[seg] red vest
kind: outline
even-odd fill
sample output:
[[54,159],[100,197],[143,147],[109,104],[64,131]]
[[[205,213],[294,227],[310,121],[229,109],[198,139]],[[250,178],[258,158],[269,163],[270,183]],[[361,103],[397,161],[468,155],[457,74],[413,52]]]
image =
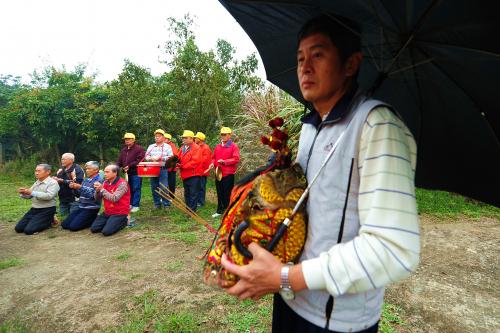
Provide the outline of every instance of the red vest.
[[[130,211],[130,189],[128,189],[126,193],[116,202],[111,201],[103,198],[104,204],[104,213],[109,216],[110,215],[128,215]],[[119,185],[124,182],[128,188],[128,184],[123,178],[117,178],[113,183],[109,184],[106,180],[103,185],[103,188],[110,193],[114,193]]]

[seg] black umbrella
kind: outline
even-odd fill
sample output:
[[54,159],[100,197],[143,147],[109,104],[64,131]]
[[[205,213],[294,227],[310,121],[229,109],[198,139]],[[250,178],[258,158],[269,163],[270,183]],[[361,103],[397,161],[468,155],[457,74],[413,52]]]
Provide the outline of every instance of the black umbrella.
[[457,192],[493,204],[500,207],[500,111],[500,62],[500,1],[445,0],[355,0],[271,1],[219,0],[254,41],[264,63],[268,80],[302,101],[296,73],[297,32],[307,20],[324,13],[346,17],[360,24],[362,31],[362,44],[365,57],[359,77],[360,86],[374,92],[374,97],[392,104],[402,116],[417,140],[418,147],[417,186]]

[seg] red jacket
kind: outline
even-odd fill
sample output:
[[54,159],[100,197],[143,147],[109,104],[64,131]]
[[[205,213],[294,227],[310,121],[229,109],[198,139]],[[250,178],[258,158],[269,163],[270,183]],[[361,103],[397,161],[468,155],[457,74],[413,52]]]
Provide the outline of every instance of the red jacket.
[[[235,174],[240,158],[239,149],[235,143],[230,140],[229,139],[225,145],[217,144],[214,150],[212,158],[212,162],[214,165],[214,167],[220,166],[222,173],[223,178],[228,175]],[[224,164],[219,164],[217,161],[221,159],[224,160]]]
[[201,151],[202,159],[202,172],[205,172],[201,175],[203,176],[207,176],[209,175],[209,171],[206,172],[204,171],[208,170],[209,167],[212,162],[212,153],[210,147],[204,142],[200,144],[199,145]]
[[195,176],[201,176],[203,172],[202,167],[202,157],[200,148],[197,144],[193,143],[189,146],[186,152],[183,152],[184,146],[180,146],[178,155],[179,159],[179,163],[180,175],[182,179],[186,179]]
[[[171,141],[168,142],[168,143],[170,146],[172,150],[174,156],[178,156],[178,149],[175,144]],[[168,168],[167,171],[175,171],[178,169],[176,168]]]
[[[126,193],[119,199],[115,202],[111,201],[112,200],[103,199],[104,203],[104,213],[109,216],[112,215],[128,215],[130,211],[130,189],[128,189]],[[108,181],[104,181],[103,187],[106,191],[110,193],[114,193],[115,191],[121,183],[125,183],[128,186],[127,182],[123,179],[118,177],[110,185]]]

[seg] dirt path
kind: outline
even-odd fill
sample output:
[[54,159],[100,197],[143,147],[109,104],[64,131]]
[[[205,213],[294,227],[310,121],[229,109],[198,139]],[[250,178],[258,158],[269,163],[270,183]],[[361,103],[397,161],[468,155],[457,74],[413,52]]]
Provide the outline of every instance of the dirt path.
[[[29,322],[34,332],[82,332],[99,331],[106,327],[118,324],[123,320],[124,310],[131,297],[152,289],[160,291],[172,306],[186,301],[193,302],[204,297],[210,297],[210,291],[202,286],[199,274],[201,263],[194,258],[202,253],[203,245],[190,246],[166,239],[155,240],[138,231],[123,232],[108,238],[91,234],[87,231],[72,233],[54,229],[30,237],[16,234],[12,224],[0,223],[0,260],[14,257],[26,260],[23,265],[0,270],[0,322],[17,317]],[[436,223],[424,218],[422,225],[422,263],[417,273],[405,281],[389,288],[386,300],[404,307],[409,327],[403,331],[423,332],[500,332],[499,256],[500,224],[494,221],[464,222],[450,224]],[[130,257],[125,260],[116,259],[117,255],[129,253]],[[178,269],[164,269],[169,265]]]
[[[133,295],[142,295],[147,290],[159,290],[164,298],[172,304],[188,299],[192,301],[201,296],[198,285],[202,281],[192,278],[194,272],[200,274],[200,262],[194,258],[202,252],[199,246],[187,246],[179,242],[146,238],[139,232],[122,232],[112,237],[105,237],[85,231],[75,233],[53,229],[30,237],[16,234],[10,225],[0,224],[0,259],[16,257],[25,260],[25,264],[0,271],[0,322],[7,318],[11,319],[17,316],[31,323],[34,332],[82,332],[99,331],[108,326],[118,324],[123,318],[123,311]],[[117,259],[118,254],[130,254],[128,259]],[[169,265],[179,268],[175,273],[166,269]]]
[[500,223],[488,219],[480,222],[453,223],[445,224],[424,220],[422,224],[422,250],[421,263],[416,274],[398,284],[393,285],[388,289],[386,300],[403,307],[406,311],[413,332],[439,333],[446,332],[454,333],[467,332],[500,332]]

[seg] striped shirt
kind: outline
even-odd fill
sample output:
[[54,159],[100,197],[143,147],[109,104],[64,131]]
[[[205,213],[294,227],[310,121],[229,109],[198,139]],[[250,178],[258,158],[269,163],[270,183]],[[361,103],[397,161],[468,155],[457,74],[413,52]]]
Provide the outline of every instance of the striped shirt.
[[398,280],[412,272],[418,263],[420,250],[419,239],[419,226],[415,194],[414,178],[416,165],[416,145],[412,135],[404,124],[395,114],[385,107],[378,107],[370,112],[363,127],[359,143],[358,162],[359,179],[358,202],[358,210],[360,225],[358,236],[346,243],[334,245],[327,253],[322,253],[319,257],[303,261],[302,265],[303,274],[309,290],[327,290],[333,297],[347,293],[357,293],[381,287]]
[[169,144],[165,143],[158,145],[156,143],[148,146],[148,148],[145,154],[145,160],[150,161],[152,156],[156,158],[161,156],[161,161],[164,163],[169,157],[173,156],[172,148]]

